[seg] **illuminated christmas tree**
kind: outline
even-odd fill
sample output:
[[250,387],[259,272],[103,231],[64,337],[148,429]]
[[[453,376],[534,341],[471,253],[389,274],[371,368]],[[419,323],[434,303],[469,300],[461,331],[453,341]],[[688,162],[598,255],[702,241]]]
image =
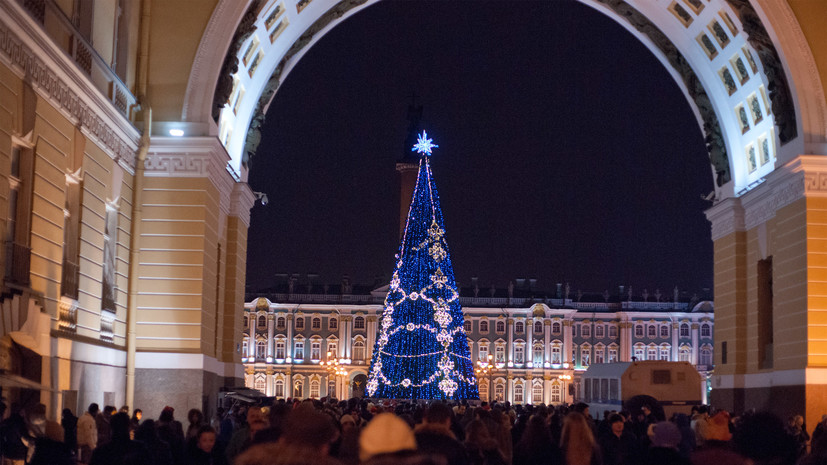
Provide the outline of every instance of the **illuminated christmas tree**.
[[463,315],[446,241],[441,209],[429,162],[432,150],[435,146],[423,130],[412,150],[420,154],[418,177],[394,271],[379,326],[379,332],[374,349],[367,386],[368,396],[384,398],[435,399],[466,399],[479,397],[463,321]]

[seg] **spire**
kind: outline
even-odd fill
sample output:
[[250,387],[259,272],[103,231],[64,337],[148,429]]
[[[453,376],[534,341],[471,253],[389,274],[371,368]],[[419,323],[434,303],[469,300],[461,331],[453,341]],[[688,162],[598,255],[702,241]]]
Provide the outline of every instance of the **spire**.
[[420,154],[418,175],[392,278],[380,321],[379,334],[375,345],[367,387],[369,396],[390,398],[433,399],[447,398],[456,399],[479,398],[464,326],[464,321],[450,255],[448,251],[439,199],[429,162],[433,149],[437,147],[423,130],[412,150]]

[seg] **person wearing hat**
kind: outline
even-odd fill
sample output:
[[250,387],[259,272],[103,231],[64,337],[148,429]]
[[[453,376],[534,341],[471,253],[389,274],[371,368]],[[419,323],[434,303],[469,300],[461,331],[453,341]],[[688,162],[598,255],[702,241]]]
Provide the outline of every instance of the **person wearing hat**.
[[362,465],[423,465],[432,463],[428,458],[417,452],[417,445],[413,431],[406,422],[394,414],[389,412],[377,414],[362,430],[359,439],[359,457]]
[[649,437],[651,444],[645,455],[643,465],[690,465],[689,460],[678,452],[678,447],[682,438],[681,432],[677,425],[668,421],[664,421],[652,424],[649,430]]
[[608,421],[610,432],[600,437],[598,441],[600,445],[603,458],[604,465],[627,465],[631,464],[636,456],[638,447],[635,437],[629,432],[624,431],[625,423],[624,417],[616,413],[609,416]]

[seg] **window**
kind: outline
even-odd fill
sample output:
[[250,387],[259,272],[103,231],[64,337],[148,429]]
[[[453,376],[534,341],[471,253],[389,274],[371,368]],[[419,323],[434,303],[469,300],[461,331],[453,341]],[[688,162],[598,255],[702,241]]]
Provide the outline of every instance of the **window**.
[[500,320],[496,322],[496,332],[499,333],[504,333],[505,331],[505,322]]
[[488,358],[489,347],[487,342],[481,341],[479,345],[478,354],[478,360],[482,361],[486,361]]
[[354,328],[357,329],[365,329],[365,321],[364,317],[360,316],[356,316],[354,320]]
[[604,363],[604,349],[605,348],[597,346],[599,347],[595,347],[595,354],[594,363],[598,364],[603,363]]
[[534,324],[534,330],[535,334],[543,333],[543,325],[542,321],[536,321]]
[[514,390],[514,400],[515,404],[521,404],[524,402],[523,389],[523,385],[521,384],[516,384]]
[[585,338],[587,338],[591,337],[591,325],[590,327],[587,323],[581,325],[581,336]]
[[338,328],[338,322],[337,318],[335,318],[331,317],[330,319],[329,317],[329,322],[328,329],[331,330],[337,330]]
[[532,404],[541,404],[543,401],[543,388],[542,384],[537,383],[532,386]]
[[660,347],[660,360],[663,361],[668,361],[670,360],[670,356],[671,348],[668,344],[665,344]]
[[312,380],[310,383],[310,397],[313,398],[319,398],[320,396],[320,381],[316,380]]
[[286,325],[286,319],[283,317],[278,317],[276,321],[277,321],[277,328],[280,329],[285,329]]
[[479,324],[479,329],[481,333],[487,333],[488,331],[488,321],[486,320],[481,320]]
[[648,360],[657,360],[658,358],[658,350],[656,346],[649,346],[647,353],[648,357]]
[[244,328],[248,328],[249,326],[249,320],[248,316],[245,315],[243,319],[243,326]]
[[497,344],[495,348],[495,363],[505,363],[505,349],[504,345],[500,344]]
[[279,398],[283,398],[284,396],[284,381],[280,379],[279,379],[275,381],[275,397]]
[[297,317],[295,323],[295,329],[298,330],[304,330],[304,318],[302,317]]
[[314,330],[320,330],[321,328],[321,318],[317,317],[313,317],[311,321],[311,329]]
[[329,352],[330,353],[329,358],[334,359],[334,358],[338,358],[338,351],[337,342],[328,342],[327,347],[327,352]]
[[336,391],[336,379],[331,377],[328,379],[327,396],[336,398],[335,397],[337,396]]
[[558,403],[562,402],[561,393],[561,386],[558,384],[553,384],[551,388],[551,402],[554,403]]
[[679,350],[679,360],[682,361],[686,362],[690,362],[691,352],[688,346],[682,346]]
[[262,315],[257,318],[257,326],[261,328],[262,327],[266,327],[267,323],[266,322],[266,317],[263,315]]
[[304,356],[304,342],[299,341],[295,343],[294,357],[293,358],[297,360],[303,360]]
[[643,345],[639,344],[634,347],[634,356],[637,361],[641,361],[645,360],[645,349]]
[[[118,232],[118,210],[107,203],[104,230],[104,236],[103,259],[102,267],[103,269],[101,294],[101,310],[106,310],[115,314],[116,298],[116,247]],[[103,323],[100,331],[104,332]]]
[[558,344],[553,344],[551,350],[551,363],[557,365],[558,365],[562,363],[561,352],[561,346]]
[[638,324],[639,325],[635,325],[635,337],[640,338],[641,338],[645,335],[644,334],[643,326]]
[[495,386],[495,400],[500,402],[504,401],[504,394],[505,388],[503,384],[499,383]]
[[518,333],[523,333],[524,331],[524,323],[520,321],[517,321],[515,325],[515,332]]
[[534,344],[533,353],[533,363],[537,366],[542,365],[544,356],[544,349],[542,343],[539,342]]
[[700,365],[708,366],[712,366],[712,350],[708,347],[703,347],[700,352]]
[[611,325],[610,324],[608,334],[609,332],[609,338],[614,339],[618,338],[617,337],[617,327],[613,325]]
[[480,399],[483,399],[490,402],[491,400],[488,396],[488,385],[485,381],[481,381],[478,387],[480,396]]
[[258,340],[256,346],[256,357],[260,359],[261,359],[265,358],[266,352],[266,342],[263,340]]
[[605,329],[604,325],[596,325],[595,327],[594,334],[595,332],[595,337],[599,338],[603,338],[605,334]]
[[524,363],[524,353],[525,349],[523,345],[519,345],[515,347],[515,363],[520,364]]
[[552,323],[552,333],[556,335],[559,335],[561,331],[561,323],[556,321]]
[[361,340],[356,340],[353,345],[353,360],[363,361],[365,358],[365,343]]
[[247,357],[248,355],[249,346],[249,342],[247,338],[244,338],[242,344],[242,357]]
[[656,338],[657,336],[657,326],[654,324],[649,324],[647,328],[647,334],[649,338]]
[[711,337],[711,332],[710,325],[705,323],[701,325],[700,331],[701,337]]
[[580,365],[583,367],[586,367],[590,365],[591,346],[584,344],[581,349],[581,361]]
[[321,360],[321,341],[319,341],[315,340],[311,342],[311,360],[316,361]]
[[277,340],[275,344],[275,351],[276,359],[284,359],[285,357],[285,344],[284,340]]
[[254,385],[254,389],[259,391],[263,394],[266,394],[266,379],[264,374],[258,374],[256,375],[255,376]]
[[464,320],[463,326],[466,333],[470,333],[472,330],[472,322],[468,320],[466,320],[465,322]]
[[303,380],[299,379],[295,381],[294,386],[294,390],[293,397],[298,398],[302,398],[303,396]]
[[614,363],[618,361],[618,351],[616,347],[610,346],[608,350],[608,363]]
[[689,331],[690,329],[689,324],[683,322],[680,326],[680,337],[689,337]]
[[660,337],[663,338],[668,338],[669,336],[669,328],[668,324],[665,324],[660,326]]

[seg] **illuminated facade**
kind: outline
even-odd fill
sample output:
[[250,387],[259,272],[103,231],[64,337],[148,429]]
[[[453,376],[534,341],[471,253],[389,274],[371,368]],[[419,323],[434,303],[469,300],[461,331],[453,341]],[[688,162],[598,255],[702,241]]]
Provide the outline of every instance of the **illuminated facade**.
[[[240,310],[244,305],[247,224],[255,195],[247,185],[247,158],[255,152],[264,113],[283,79],[320,37],[374,0],[210,0],[203,2],[124,0],[0,0],[0,227],[3,231],[0,345],[4,396],[40,397],[53,416],[65,406],[77,409],[92,402],[138,406],[151,413],[169,404],[182,411],[195,407],[211,411],[216,388],[242,380]],[[708,215],[714,246],[715,343],[712,403],[731,409],[769,408],[783,415],[803,412],[809,423],[818,420],[827,407],[827,301],[824,297],[827,232],[822,225],[827,207],[827,30],[822,2],[808,0],[580,0],[623,26],[659,59],[685,95],[707,140],[715,189]]]
[[[474,365],[491,360],[492,369],[484,375],[478,374],[481,400],[496,399],[519,403],[554,404],[575,401],[580,395],[579,376],[590,364],[637,360],[689,361],[708,380],[713,367],[713,343],[714,315],[711,301],[702,301],[690,308],[686,302],[574,302],[569,299],[555,299],[533,304],[526,298],[488,297],[459,297],[465,317],[465,328]],[[363,394],[385,293],[378,289],[370,295],[278,294],[254,299],[244,306],[242,358],[245,368],[245,385],[277,398],[334,396],[341,399]],[[345,370],[345,374],[332,374],[322,363],[335,358]]]

